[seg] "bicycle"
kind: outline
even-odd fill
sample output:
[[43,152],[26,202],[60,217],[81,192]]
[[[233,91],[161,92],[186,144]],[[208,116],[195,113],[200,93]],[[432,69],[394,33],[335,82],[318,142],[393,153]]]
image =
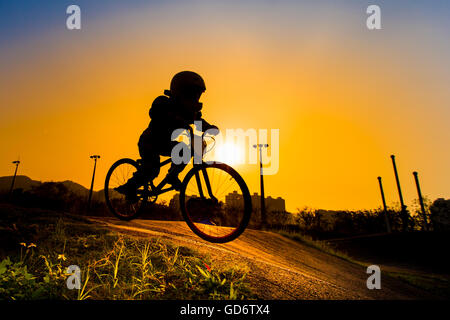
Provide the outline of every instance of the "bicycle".
[[[191,230],[202,239],[216,243],[225,243],[233,240],[243,233],[249,222],[252,210],[252,205],[249,190],[245,182],[238,172],[228,165],[220,162],[204,162],[203,157],[206,153],[202,147],[202,160],[200,164],[193,163],[193,167],[186,174],[182,182],[179,197],[179,207],[185,221]],[[124,158],[115,162],[108,171],[105,181],[105,200],[110,211],[118,218],[127,221],[136,218],[147,207],[148,203],[155,203],[159,195],[174,190],[174,187],[166,187],[168,175],[155,187],[153,180],[149,180],[137,190],[138,202],[131,202],[123,195],[114,190],[114,188],[125,183],[142,165],[142,159],[135,160]],[[172,162],[171,157],[159,163],[161,168]],[[189,137],[192,142],[194,135],[191,127]],[[201,137],[204,144],[205,133]]]

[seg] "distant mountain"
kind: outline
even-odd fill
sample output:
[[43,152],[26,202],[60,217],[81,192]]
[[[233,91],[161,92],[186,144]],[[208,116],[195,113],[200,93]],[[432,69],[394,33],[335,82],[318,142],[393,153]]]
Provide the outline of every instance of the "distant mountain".
[[[21,188],[25,191],[31,190],[31,187],[38,186],[44,182],[33,180],[27,176],[21,175],[17,175],[14,185],[14,189],[18,189]],[[89,194],[89,190],[80,184],[69,180],[59,182],[66,186],[69,190],[77,195],[88,198]],[[5,193],[9,192],[12,182],[13,176],[6,176],[4,177],[0,177],[0,193]],[[99,200],[104,201],[104,190],[93,191],[93,200]]]
[[81,185],[72,181],[68,180],[64,181],[61,183],[69,189],[69,190],[78,195],[83,196],[88,196],[89,194],[89,189],[88,189]]
[[[15,181],[14,185],[14,189],[21,188],[25,190],[30,190],[33,186],[37,186],[41,184],[41,183],[42,182],[33,180],[26,176],[21,175],[17,175]],[[9,192],[11,187],[12,179],[13,181],[13,176],[6,176],[4,177],[0,177],[0,193],[2,193]]]

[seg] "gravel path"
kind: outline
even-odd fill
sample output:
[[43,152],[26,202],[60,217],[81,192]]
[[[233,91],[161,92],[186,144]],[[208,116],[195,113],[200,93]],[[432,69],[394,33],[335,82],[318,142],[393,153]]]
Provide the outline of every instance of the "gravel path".
[[421,290],[396,279],[381,274],[381,290],[370,290],[365,286],[368,275],[363,267],[289,239],[275,233],[248,229],[237,239],[227,244],[215,244],[204,241],[195,235],[184,222],[141,220],[137,219],[130,222],[121,221],[114,218],[105,218],[91,217],[91,221],[105,225],[110,228],[119,232],[141,236],[154,236],[168,239],[175,244],[190,247],[204,254],[210,254],[213,265],[237,265],[248,270],[247,279],[260,299],[286,300],[291,299],[331,299],[335,300],[362,299],[431,299],[436,298]]

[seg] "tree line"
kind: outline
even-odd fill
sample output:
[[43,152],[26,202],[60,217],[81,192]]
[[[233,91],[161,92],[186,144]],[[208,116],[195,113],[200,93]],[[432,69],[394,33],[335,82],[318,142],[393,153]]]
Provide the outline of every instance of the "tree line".
[[[293,213],[282,211],[267,212],[267,222],[265,226],[261,226],[261,219],[259,210],[254,210],[249,227],[257,229],[262,227],[271,230],[280,230],[303,233],[317,239],[327,239],[365,234],[382,233],[387,232],[385,213],[387,215],[392,232],[400,232],[402,228],[401,210],[397,207],[385,212],[380,208],[372,210],[362,210],[352,211],[348,210],[332,211],[304,207]],[[30,190],[16,189],[10,194],[0,194],[0,200],[7,201],[23,207],[31,207],[61,211],[77,214],[99,216],[111,216],[103,197],[94,197],[88,209],[86,196],[75,193],[62,183],[58,182],[45,182],[37,186],[33,186]],[[426,199],[425,203],[427,223],[431,231],[450,232],[450,199],[439,198],[432,202]],[[181,213],[176,209],[169,206],[164,202],[156,204],[149,204],[139,217],[144,218],[163,220],[182,220]],[[418,204],[413,204],[412,209],[409,213],[409,231],[424,231],[424,219]]]

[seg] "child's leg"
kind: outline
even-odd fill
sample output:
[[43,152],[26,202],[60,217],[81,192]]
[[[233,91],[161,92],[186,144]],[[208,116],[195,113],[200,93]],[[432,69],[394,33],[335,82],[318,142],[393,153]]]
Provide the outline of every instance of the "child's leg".
[[160,168],[160,161],[158,152],[154,145],[150,143],[145,134],[142,134],[139,140],[138,145],[140,155],[142,159],[141,167],[133,175],[125,184],[114,189],[121,193],[126,195],[128,200],[137,201],[137,197],[136,192],[139,187],[143,185],[148,181],[152,180],[159,174]]
[[[179,174],[183,171],[187,164],[183,163],[179,164],[176,164],[172,162],[168,172],[168,183],[175,187],[175,190],[179,190],[180,186],[181,186],[181,182],[178,177]],[[171,156],[171,152],[174,146],[184,142],[181,142],[172,141],[160,149],[163,150],[159,153],[164,156]]]
[[152,180],[157,177],[160,171],[160,159],[159,154],[156,148],[152,144],[146,143],[141,143],[141,140],[138,145],[139,147],[139,152],[142,159],[142,164],[141,169],[136,175],[136,179],[143,184],[147,181]]
[[[177,176],[183,171],[187,164],[188,163],[184,163],[176,164],[173,161],[168,173],[168,182],[174,186],[176,190],[179,190],[180,184],[181,186],[181,182]],[[158,150],[160,150],[159,154],[163,156],[170,156],[173,148],[181,143],[184,144],[184,142],[171,141],[167,142],[158,146]],[[194,149],[191,145],[191,154],[189,160],[194,155]],[[189,150],[189,146],[185,144],[183,150]],[[197,137],[200,139],[202,137]]]

